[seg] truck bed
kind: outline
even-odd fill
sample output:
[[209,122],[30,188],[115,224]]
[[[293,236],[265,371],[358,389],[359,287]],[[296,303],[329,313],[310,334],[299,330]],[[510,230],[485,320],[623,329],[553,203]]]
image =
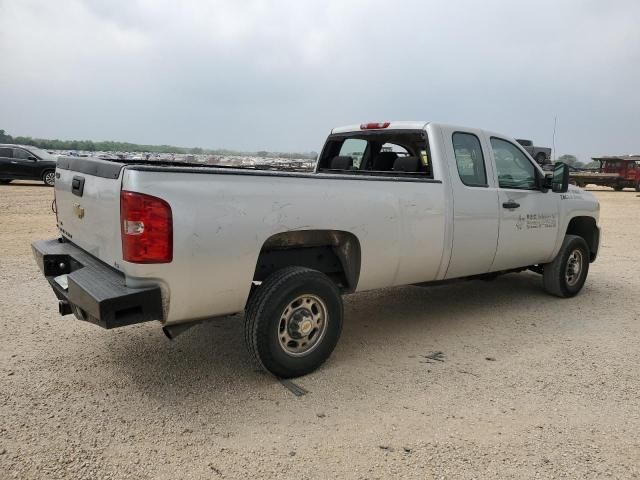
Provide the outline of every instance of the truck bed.
[[166,167],[202,168],[209,169],[254,170],[279,171],[290,171],[311,172],[311,169],[297,166],[286,165],[267,162],[248,165],[235,165],[215,164],[199,162],[189,162],[173,160],[153,160],[108,158],[86,157],[60,157],[58,161],[58,167],[75,170],[79,168],[84,164],[89,164],[95,162],[106,162],[117,165],[121,168],[124,166],[143,165],[161,168]]
[[[362,265],[354,287],[357,291],[432,280],[444,272],[445,220],[448,211],[442,179],[398,174],[393,177],[380,172],[345,173],[337,172],[286,171],[271,169],[237,168],[175,162],[136,161],[132,162],[68,158],[57,164],[56,197],[59,230],[65,239],[123,275],[126,287],[139,288],[159,286],[163,294],[164,321],[170,323],[198,319],[242,311],[248,297],[261,248],[272,238],[283,232],[316,231],[348,232],[357,239]],[[171,207],[173,220],[173,259],[171,263],[133,263],[123,260],[120,211],[122,192],[135,192],[161,199]],[[73,186],[81,181],[81,192]],[[423,248],[426,240],[432,248]]]

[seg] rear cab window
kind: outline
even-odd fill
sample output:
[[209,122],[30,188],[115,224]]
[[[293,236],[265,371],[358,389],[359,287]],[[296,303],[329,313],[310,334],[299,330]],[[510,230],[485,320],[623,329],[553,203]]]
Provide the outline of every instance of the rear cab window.
[[362,139],[352,138],[348,138],[343,142],[339,152],[339,156],[347,156],[353,158],[353,167],[359,168],[362,162],[363,157],[367,147],[367,141]]
[[377,130],[373,131],[351,132],[330,135],[319,158],[318,172],[358,175],[433,178],[433,173],[431,167],[427,135],[424,130]]

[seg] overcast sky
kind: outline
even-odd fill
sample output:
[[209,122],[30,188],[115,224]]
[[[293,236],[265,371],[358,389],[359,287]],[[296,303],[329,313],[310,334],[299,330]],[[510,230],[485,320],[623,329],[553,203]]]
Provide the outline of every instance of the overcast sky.
[[389,119],[441,121],[490,129],[551,146],[554,116],[558,115],[557,153],[574,153],[584,160],[595,154],[640,152],[640,0],[426,1],[381,1],[347,0],[299,1],[186,0],[181,2],[153,0],[0,0],[0,127],[11,134],[70,139],[113,140],[249,150],[319,150],[332,126]]

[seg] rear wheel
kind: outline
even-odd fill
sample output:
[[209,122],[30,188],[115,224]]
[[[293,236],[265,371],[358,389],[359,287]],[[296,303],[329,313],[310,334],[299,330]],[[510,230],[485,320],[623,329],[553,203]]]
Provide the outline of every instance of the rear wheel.
[[55,171],[53,170],[48,170],[43,173],[42,178],[43,182],[48,186],[54,187],[55,183]]
[[613,187],[615,191],[622,191],[624,187],[621,185],[616,185]]
[[287,378],[305,375],[315,370],[329,357],[336,345],[342,329],[343,306],[340,293],[334,282],[321,272],[301,267],[288,267],[273,273],[251,294],[245,313],[245,339],[247,347],[253,358],[258,364],[278,377]]
[[546,162],[546,158],[547,158],[545,154],[541,152],[536,155],[535,160],[536,160],[538,164],[542,165]]
[[8,184],[12,182],[12,180],[10,179],[0,179],[0,184]]
[[575,296],[582,288],[587,278],[589,266],[589,250],[585,241],[582,237],[571,235],[566,235],[561,248],[556,257],[553,261],[543,266],[543,282],[545,290],[549,293],[556,296],[566,298]]
[[640,181],[638,182],[637,182],[635,186],[635,190],[636,192],[640,192]]

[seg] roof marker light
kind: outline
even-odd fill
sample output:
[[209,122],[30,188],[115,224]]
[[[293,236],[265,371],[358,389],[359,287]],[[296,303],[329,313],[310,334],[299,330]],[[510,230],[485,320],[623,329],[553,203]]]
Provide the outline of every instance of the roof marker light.
[[372,122],[368,123],[363,123],[360,125],[360,129],[362,130],[377,129],[383,129],[389,127],[390,123],[391,122]]

